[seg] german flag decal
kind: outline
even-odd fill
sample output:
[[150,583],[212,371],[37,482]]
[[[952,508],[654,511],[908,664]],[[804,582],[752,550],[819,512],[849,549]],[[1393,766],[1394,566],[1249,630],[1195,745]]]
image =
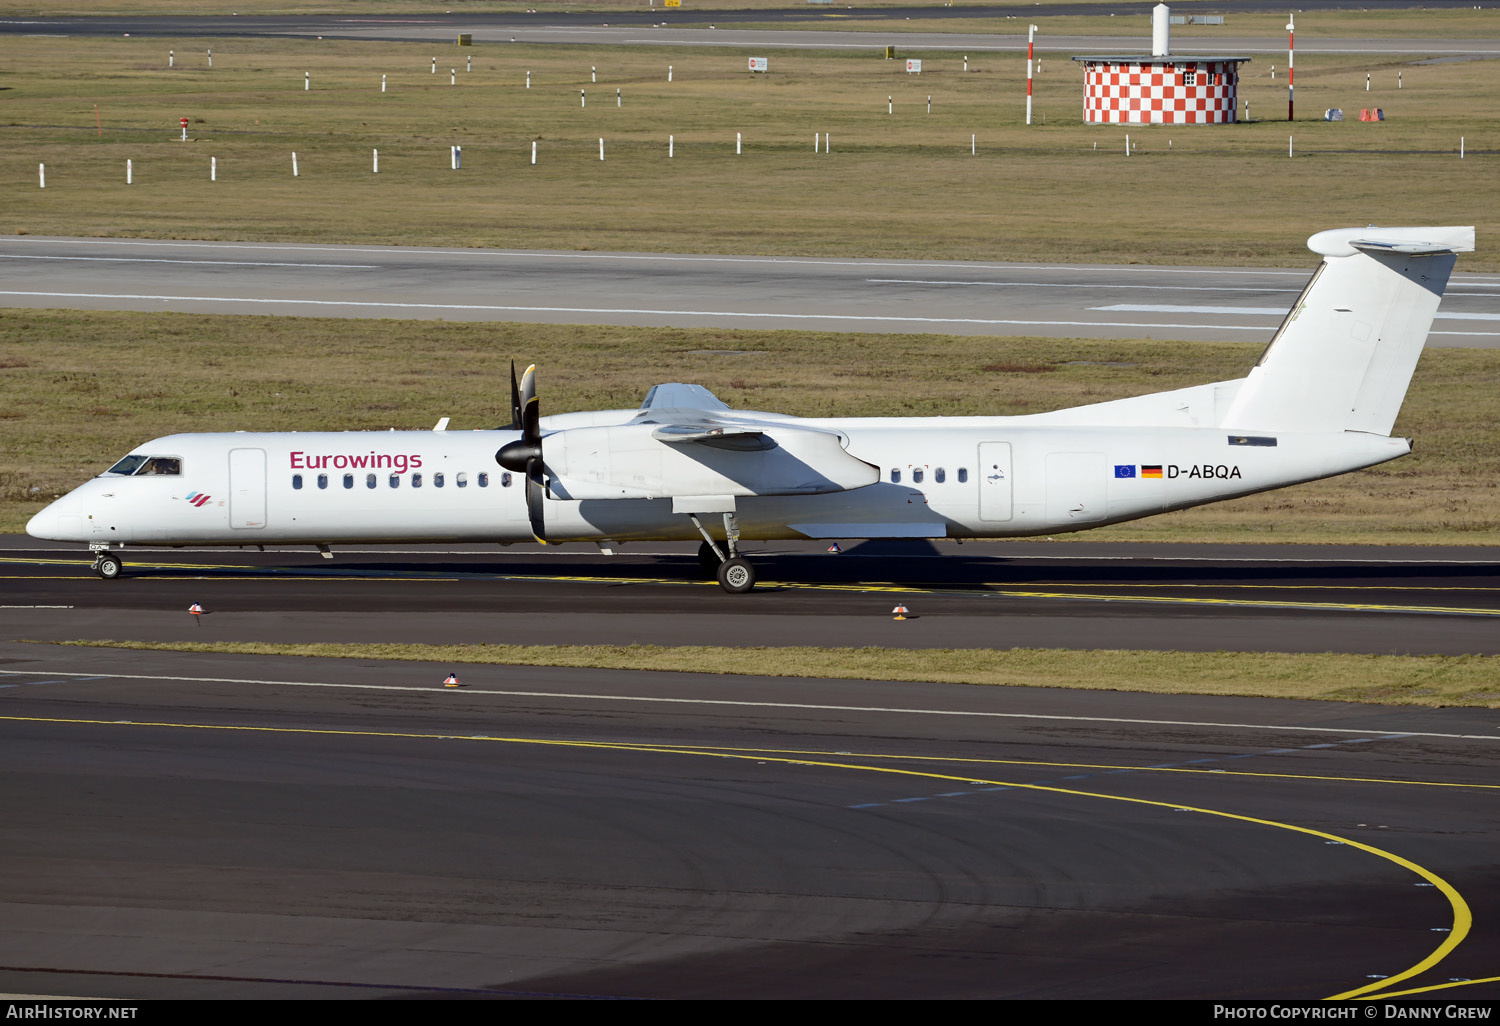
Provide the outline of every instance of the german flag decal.
[[1141,478],[1154,478],[1159,479],[1163,477],[1163,469],[1162,465],[1141,465]]

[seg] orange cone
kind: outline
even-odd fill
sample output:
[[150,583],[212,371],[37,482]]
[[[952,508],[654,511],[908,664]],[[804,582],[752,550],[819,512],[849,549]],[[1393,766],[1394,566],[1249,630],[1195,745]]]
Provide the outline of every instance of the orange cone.
[[903,605],[897,605],[893,610],[893,619],[898,621],[908,619],[909,610]]
[[450,673],[444,681],[444,686],[449,687],[458,687],[462,686],[455,673],[450,672]]

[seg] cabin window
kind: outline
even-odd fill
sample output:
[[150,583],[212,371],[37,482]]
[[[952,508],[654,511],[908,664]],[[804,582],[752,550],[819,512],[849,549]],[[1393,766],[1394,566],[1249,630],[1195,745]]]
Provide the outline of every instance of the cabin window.
[[148,457],[141,455],[129,455],[121,460],[106,472],[126,476],[134,474],[146,461]]
[[919,484],[923,482],[924,478],[924,471],[918,467],[917,469],[913,469],[912,476],[912,480],[914,484]]
[[437,488],[442,488],[444,485],[444,474],[440,472],[433,474],[433,486]]
[[411,479],[411,487],[416,488],[420,488],[422,485],[422,473],[413,473]]
[[1183,84],[1186,86],[1192,86],[1196,84],[1196,71],[1185,71],[1183,74]]
[[466,487],[468,482],[466,472],[459,472],[456,476],[455,485],[460,488]]
[[934,470],[934,479],[935,483],[944,483],[946,476],[945,468],[939,467]]
[[484,488],[488,487],[489,483],[489,475],[485,472],[480,472],[477,476],[477,483],[479,487]]
[[958,468],[957,473],[957,479],[959,483],[966,483],[968,479],[968,473],[966,468]]
[[510,472],[502,472],[501,479],[501,487],[510,487],[512,483],[512,476]]
[[373,473],[368,473],[366,479],[366,488],[373,489],[377,487],[377,475]]
[[137,473],[137,476],[179,476],[181,472],[181,459],[174,457],[150,457]]
[[901,474],[901,470],[896,468],[892,468],[890,478],[892,483],[900,483],[902,475]]
[[329,478],[327,474],[319,474],[317,480],[319,489],[327,489],[329,482]]
[[303,486],[303,478],[301,474],[294,474],[292,477],[292,487],[296,490],[301,490]]
[[394,489],[399,487],[401,478],[399,474],[391,474],[389,477],[389,486]]
[[352,489],[354,486],[354,476],[351,474],[345,474],[343,478],[343,487],[347,489]]

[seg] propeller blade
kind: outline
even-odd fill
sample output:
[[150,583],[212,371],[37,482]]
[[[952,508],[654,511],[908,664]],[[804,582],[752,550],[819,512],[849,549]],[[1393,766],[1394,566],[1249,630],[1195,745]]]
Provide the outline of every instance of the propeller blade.
[[530,365],[523,374],[520,388],[522,437],[524,441],[537,447],[537,452],[540,453],[539,405],[536,393],[536,365]]
[[510,429],[514,431],[520,431],[522,427],[521,405],[514,360],[512,360],[510,370],[511,402],[511,409],[512,417]]
[[528,516],[534,537],[545,544],[546,538],[544,516],[545,487],[543,479],[543,459],[538,455],[528,460],[526,466],[526,496]]

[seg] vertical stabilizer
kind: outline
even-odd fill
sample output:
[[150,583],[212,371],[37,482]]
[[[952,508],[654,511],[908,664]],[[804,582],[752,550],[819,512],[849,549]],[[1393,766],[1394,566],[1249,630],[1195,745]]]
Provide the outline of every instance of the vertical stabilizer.
[[1384,228],[1326,230],[1309,238],[1308,245],[1325,258],[1242,386],[1222,423],[1230,429],[1292,431],[1359,431],[1388,435],[1395,421],[1458,252],[1474,251],[1474,227]]

